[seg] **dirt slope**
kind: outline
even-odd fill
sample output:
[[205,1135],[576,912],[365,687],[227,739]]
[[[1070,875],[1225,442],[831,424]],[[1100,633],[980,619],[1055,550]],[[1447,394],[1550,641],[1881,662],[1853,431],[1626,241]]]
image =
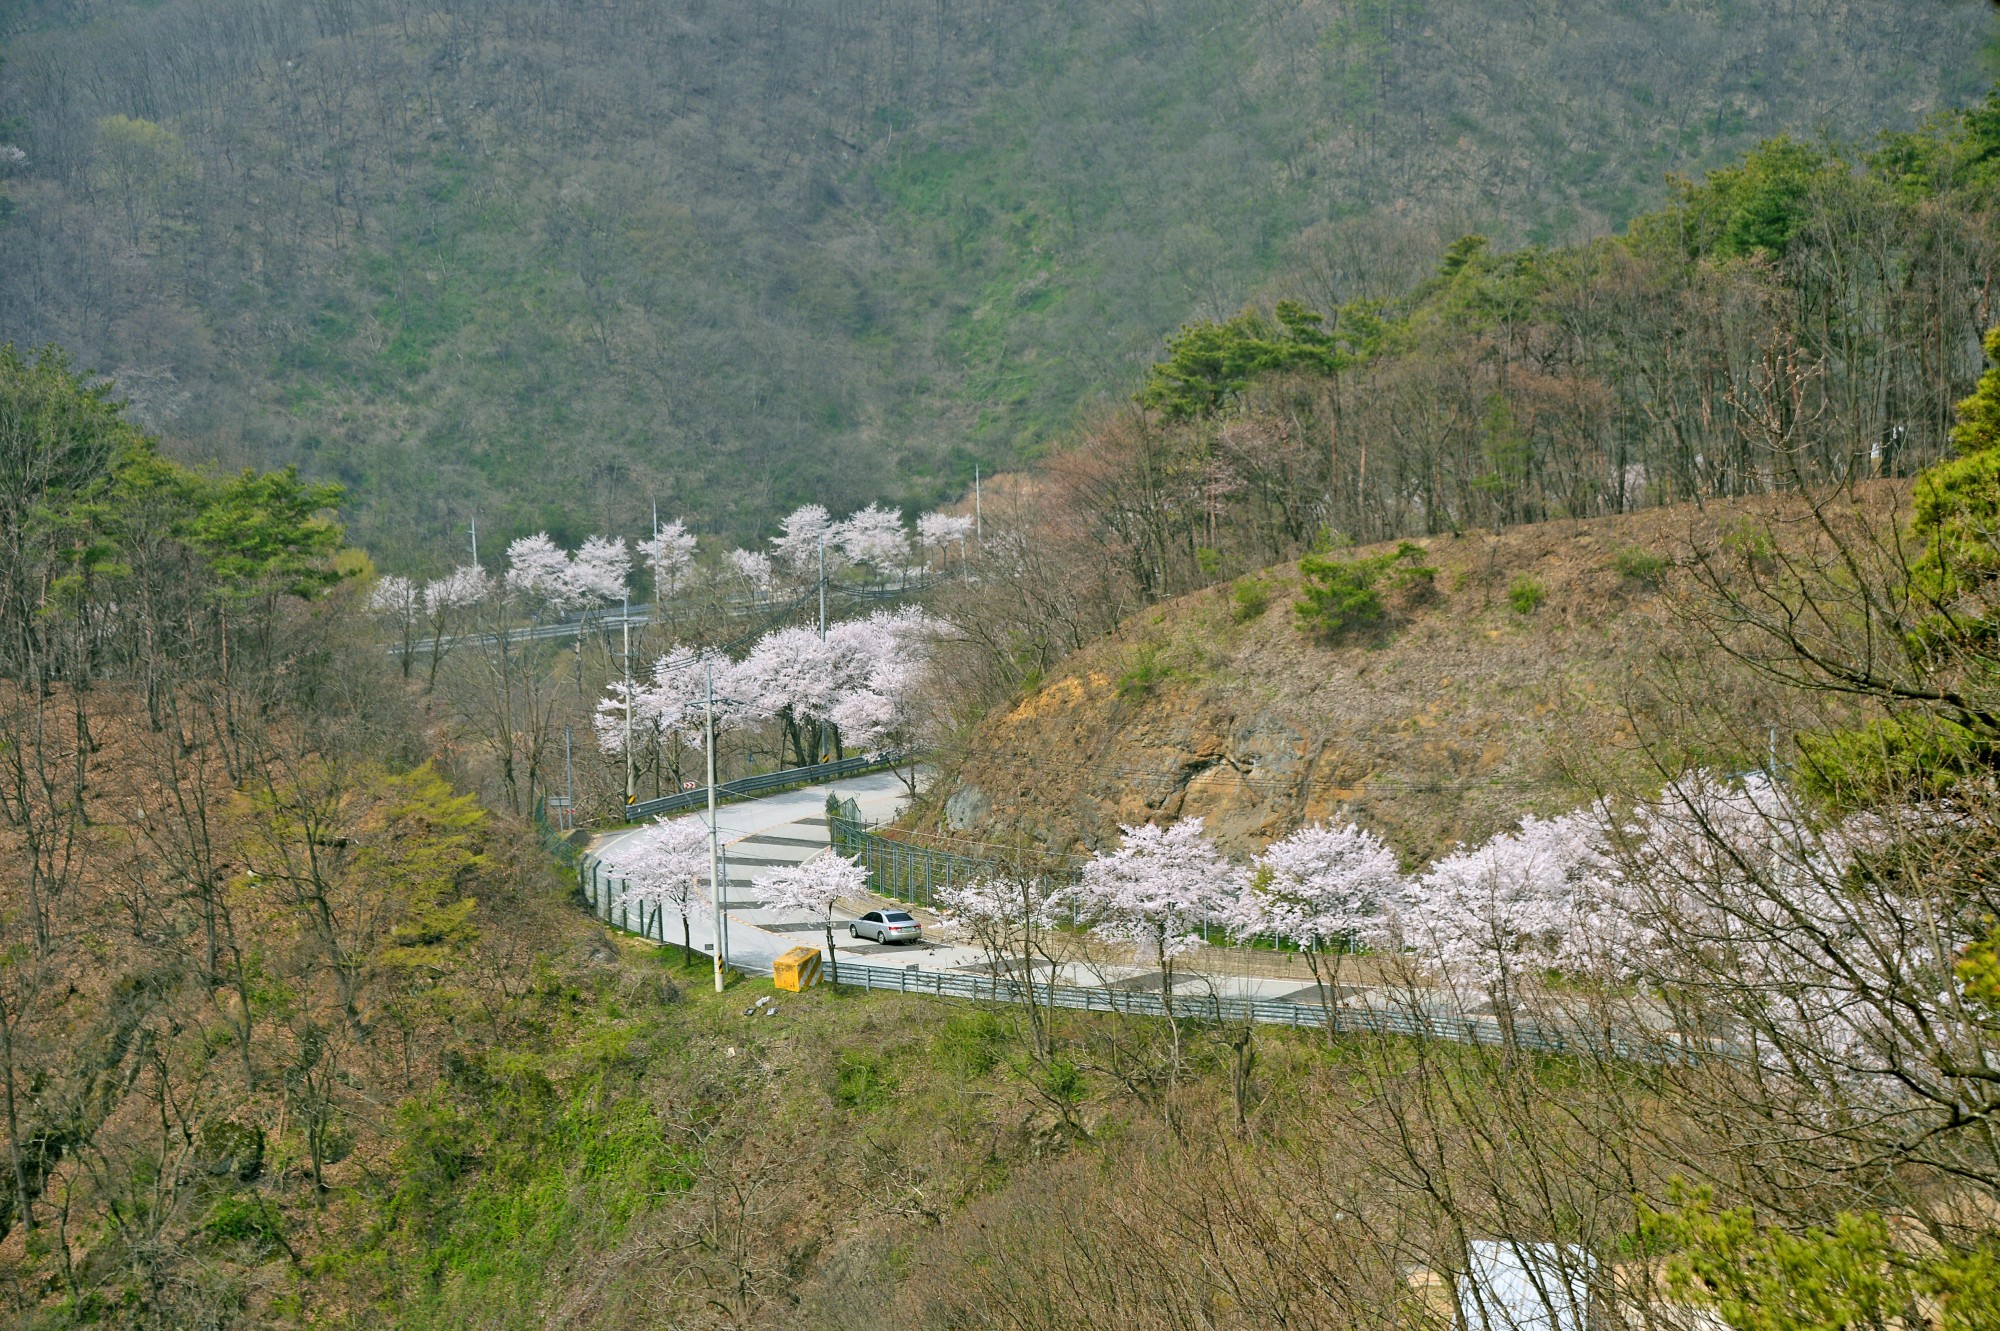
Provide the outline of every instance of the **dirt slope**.
[[[1065,663],[1064,672],[1015,705],[991,715],[945,763],[947,778],[913,820],[920,827],[993,844],[1076,850],[1115,842],[1118,824],[1201,815],[1228,850],[1250,851],[1308,819],[1350,817],[1388,837],[1408,859],[1422,859],[1532,812],[1572,808],[1605,773],[1641,766],[1633,721],[1643,730],[1661,650],[1676,636],[1671,570],[1657,575],[1645,563],[1676,556],[1750,518],[1749,506],[1710,505],[1427,539],[1425,561],[1437,569],[1431,598],[1389,594],[1390,618],[1379,630],[1328,645],[1300,632],[1292,608],[1301,587],[1296,563],[1265,571],[1269,608],[1243,622],[1229,585],[1157,606]],[[1524,613],[1510,602],[1510,589],[1525,578],[1541,588],[1542,600]],[[1715,691],[1743,690],[1743,680],[1716,677]]]

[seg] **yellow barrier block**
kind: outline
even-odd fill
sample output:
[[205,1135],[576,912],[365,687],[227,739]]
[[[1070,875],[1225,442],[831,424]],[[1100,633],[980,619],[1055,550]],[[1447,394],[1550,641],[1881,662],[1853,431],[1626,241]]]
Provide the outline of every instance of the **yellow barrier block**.
[[777,989],[801,993],[821,981],[822,958],[819,949],[800,946],[789,949],[773,961],[773,982]]

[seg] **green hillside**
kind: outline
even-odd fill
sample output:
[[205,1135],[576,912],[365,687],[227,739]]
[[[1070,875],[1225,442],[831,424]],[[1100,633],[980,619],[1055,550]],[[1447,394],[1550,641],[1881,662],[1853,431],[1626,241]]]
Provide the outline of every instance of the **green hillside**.
[[1602,233],[1664,198],[1668,173],[1697,173],[1782,130],[1810,137],[1906,124],[1977,92],[1990,20],[1981,3],[1833,0],[1812,4],[1302,0],[1127,3],[753,3],[591,7],[372,0],[313,6],[254,0],[31,0],[0,15],[0,138],[27,155],[0,165],[0,339],[59,342],[123,382],[139,413],[189,456],[302,466],[351,486],[355,531],[385,556],[426,548],[476,510],[490,528],[637,526],[652,499],[709,527],[743,533],[796,501],[929,500],[1030,453],[1094,400],[1124,397],[1169,329],[1285,288],[1324,308],[1431,270],[1443,240],[1472,229],[1509,244]]

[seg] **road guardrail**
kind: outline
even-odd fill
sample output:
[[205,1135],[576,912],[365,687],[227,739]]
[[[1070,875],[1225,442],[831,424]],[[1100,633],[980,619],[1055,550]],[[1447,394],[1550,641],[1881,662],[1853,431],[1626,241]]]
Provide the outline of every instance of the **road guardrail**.
[[[904,751],[891,751],[759,774],[718,784],[715,789],[718,803],[754,797],[801,785],[809,785],[896,767],[912,760]],[[708,788],[702,787],[626,806],[624,818],[627,823],[705,807],[708,799]]]

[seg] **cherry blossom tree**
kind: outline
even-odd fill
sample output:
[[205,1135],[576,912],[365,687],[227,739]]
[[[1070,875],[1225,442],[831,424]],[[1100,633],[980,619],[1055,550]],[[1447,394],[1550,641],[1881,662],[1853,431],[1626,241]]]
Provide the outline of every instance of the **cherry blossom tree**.
[[558,612],[568,608],[569,583],[569,557],[544,531],[515,540],[508,547],[508,569],[504,577],[508,586]]
[[1569,964],[1585,944],[1577,933],[1586,916],[1585,904],[1613,874],[1605,818],[1593,809],[1546,819],[1528,815],[1514,831],[1500,833],[1476,848],[1461,847],[1433,864],[1413,885],[1401,918],[1406,937],[1450,976],[1464,979],[1486,990],[1509,1029],[1521,985],[1529,975]]
[[1202,944],[1201,925],[1228,908],[1229,865],[1203,834],[1203,820],[1195,816],[1164,829],[1151,825],[1124,826],[1120,848],[1088,861],[1073,892],[1079,915],[1101,937],[1130,944],[1152,955],[1160,970],[1163,999],[1171,1006],[1176,959]]
[[[628,723],[627,699],[628,685],[623,679],[613,679],[607,686],[605,695],[598,703],[592,721],[600,752],[611,758],[624,758]],[[665,727],[659,714],[650,705],[650,691],[645,684],[635,681],[630,687],[630,727],[635,753],[664,734]]]
[[768,910],[801,912],[816,917],[825,931],[826,950],[831,978],[838,982],[837,960],[832,929],[832,912],[840,899],[862,896],[867,889],[867,873],[858,860],[827,852],[796,866],[786,866],[752,879],[760,899]]
[[402,673],[407,678],[411,672],[416,640],[423,615],[423,597],[421,588],[409,578],[396,575],[386,575],[379,578],[370,592],[367,604],[370,611],[388,623],[398,636]]
[[876,745],[906,736],[918,717],[918,683],[930,642],[941,623],[920,611],[908,608],[837,623],[823,637],[808,627],[787,627],[765,635],[730,673],[729,690],[750,709],[778,720],[800,766],[845,753],[847,744]]
[[385,617],[396,618],[416,615],[421,609],[421,589],[411,579],[396,575],[384,575],[378,579],[369,596],[368,605],[370,610]]
[[919,543],[926,552],[934,548],[938,550],[941,563],[948,563],[950,545],[955,541],[959,544],[962,563],[964,542],[970,535],[974,525],[971,516],[937,511],[921,515],[916,523]]
[[[807,504],[796,509],[782,521],[782,535],[771,539],[777,560],[795,581],[816,577],[821,545],[835,545],[834,525],[826,508],[817,504]],[[836,551],[829,551],[830,559]]]
[[434,617],[441,614],[467,609],[476,605],[488,595],[490,590],[490,579],[483,569],[476,565],[466,565],[456,569],[445,577],[427,582],[424,591],[427,613]]
[[1059,927],[1068,897],[1067,890],[1043,876],[1001,874],[952,885],[936,894],[944,924],[970,935],[986,954],[994,978],[1010,981],[1026,999],[1038,1058],[1050,1049],[1048,1014],[1038,1000],[1033,973],[1038,962],[1047,969],[1048,1010],[1053,1011],[1053,992],[1060,960],[1050,945],[1064,937]]
[[774,567],[771,557],[762,553],[733,548],[726,556],[727,561],[737,574],[743,578],[748,585],[753,601],[768,594],[772,587],[774,578]]
[[1962,1026],[1940,977],[1950,973],[1954,956],[1980,932],[1964,912],[1937,900],[1926,885],[1927,845],[1943,845],[1955,837],[1951,812],[1910,807],[1866,812],[1829,825],[1761,772],[1734,779],[1697,771],[1675,782],[1632,813],[1618,865],[1624,894],[1611,926],[1625,937],[1632,970],[1667,1002],[1699,1002],[1783,1057],[1784,1071],[1807,1082],[1833,1079],[1871,1094],[1901,1095],[1899,1066],[1912,1048],[1961,1045],[1960,1054],[1978,1042],[1949,1034]]
[[449,631],[460,612],[478,604],[487,595],[488,585],[484,571],[470,565],[436,580],[421,584],[404,576],[388,575],[379,579],[369,594],[369,609],[389,622],[398,633],[403,674],[408,678],[420,634],[430,639],[429,684],[434,687],[439,663],[446,650]]
[[692,962],[690,914],[709,897],[705,888],[711,868],[709,830],[700,818],[684,817],[676,819],[661,819],[632,836],[620,849],[627,899],[643,907],[649,905],[670,906],[678,912],[683,928],[684,965]]
[[508,585],[537,600],[555,614],[607,604],[625,596],[631,567],[631,555],[623,537],[589,536],[574,557],[563,552],[545,532],[515,540],[508,548],[509,567],[506,577]]
[[1240,893],[1228,913],[1232,931],[1242,938],[1268,934],[1295,944],[1305,956],[1320,993],[1330,1034],[1335,1028],[1340,962],[1345,951],[1357,942],[1371,942],[1386,936],[1389,916],[1403,896],[1403,881],[1394,852],[1377,836],[1352,824],[1337,828],[1315,823],[1297,830],[1266,848],[1241,878]]
[[623,537],[590,536],[570,560],[567,575],[567,595],[572,605],[587,609],[623,600],[628,593],[632,560],[630,550]]
[[830,538],[848,560],[874,568],[879,576],[887,576],[901,569],[908,559],[909,539],[899,514],[872,503],[833,527]]
[[[766,634],[736,664],[714,652],[663,657],[656,663],[651,681],[633,687],[631,701],[635,742],[657,743],[670,736],[700,745],[706,668],[715,669],[718,723],[735,726],[752,717],[775,720],[795,763],[802,766],[846,753],[847,745],[880,746],[909,740],[922,718],[920,682],[931,644],[943,623],[917,609],[906,607],[832,625],[824,639],[812,628],[788,627]],[[614,757],[624,753],[627,699],[622,683],[613,683],[598,706],[595,725],[601,751]]]
[[423,595],[427,634],[430,639],[430,657],[427,687],[435,690],[438,671],[449,649],[452,629],[463,622],[469,612],[483,603],[492,591],[491,579],[478,565],[465,565],[425,585]]
[[[741,724],[751,714],[735,697],[731,677],[737,666],[719,651],[705,649],[662,656],[654,663],[649,678],[633,684],[632,734],[635,751],[654,750],[660,763],[678,783],[682,775],[682,758],[687,750],[702,753],[706,742],[707,676],[712,669],[715,679],[715,723],[718,735]],[[626,732],[625,687],[622,680],[612,681],[592,720],[600,752],[611,758],[623,758]]]
[[[828,631],[828,642],[836,649],[839,695],[828,714],[843,744],[863,749],[910,743],[925,714],[923,688],[934,642],[946,628],[945,622],[911,606],[894,611],[877,611],[863,619],[844,621]],[[914,767],[905,780],[915,782]]]
[[639,545],[639,551],[652,575],[657,596],[663,598],[677,592],[693,567],[697,541],[680,520],[674,520],[659,528],[651,539]]
[[821,761],[823,753],[839,745],[831,713],[843,694],[842,649],[833,638],[822,639],[815,629],[794,626],[776,630],[760,639],[730,675],[732,691],[750,708],[779,722],[800,766]]

